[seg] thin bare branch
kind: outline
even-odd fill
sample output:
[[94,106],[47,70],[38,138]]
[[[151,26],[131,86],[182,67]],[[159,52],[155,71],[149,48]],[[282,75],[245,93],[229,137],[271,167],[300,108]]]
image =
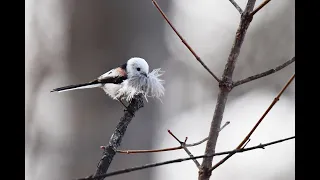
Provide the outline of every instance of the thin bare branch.
[[80,178],[76,180],[94,180],[99,178],[103,178],[117,175],[127,173],[144,169],[156,167],[165,165],[170,164],[177,163],[194,159],[196,159],[208,157],[218,156],[227,154],[231,154],[240,153],[252,150],[259,149],[264,149],[265,147],[279,143],[290,140],[295,138],[295,136],[293,136],[291,137],[274,141],[264,144],[262,144],[255,146],[247,148],[228,151],[216,153],[209,155],[204,155],[191,157],[185,158],[181,158],[173,160],[156,163],[143,165],[144,166],[140,166],[129,168],[116,171],[100,175],[96,177],[92,177],[92,176],[84,178]]
[[177,150],[182,149],[182,147],[180,146],[176,147],[168,148],[159,149],[149,150],[116,150],[117,153],[130,154],[148,153],[163,152]]
[[[256,0],[248,0],[247,4],[245,9],[241,15],[241,20],[236,33],[234,42],[231,49],[221,80],[219,84],[219,88],[220,88],[215,109],[210,128],[209,134],[208,136],[209,138],[206,145],[205,154],[214,154],[221,124],[229,92],[232,90],[232,78],[236,63],[248,28],[252,20],[252,16],[250,16],[250,12],[253,10]],[[208,157],[203,159],[199,173],[198,180],[209,180],[211,173],[210,168],[212,167],[212,163],[213,157]]]
[[[251,130],[243,140],[237,147],[236,149],[241,149],[241,148],[248,140],[253,133],[257,128],[259,125],[277,102],[278,102],[280,98],[283,93],[287,88],[293,80],[295,78],[295,74],[293,74],[291,78],[290,78],[286,84],[274,99],[272,103],[271,103],[267,109]],[[209,170],[212,171],[222,164],[233,155],[232,153],[230,154],[220,161]]]
[[[130,154],[148,153],[164,152],[168,151],[179,150],[184,148],[180,145],[180,146],[168,148],[157,149],[151,150],[116,150],[117,153]],[[185,144],[185,147],[190,147],[199,145],[208,140],[208,137],[207,137],[202,140],[198,142],[192,143],[190,144]],[[228,121],[221,127],[220,131],[226,127],[226,126],[231,123]],[[104,146],[99,147],[102,149],[103,149],[106,147]],[[186,141],[184,142],[186,143]]]
[[252,12],[250,15],[253,16],[261,9],[271,1],[272,0],[266,0],[262,3],[254,10]]
[[237,81],[234,84],[233,82],[233,87],[235,87],[245,83],[247,83],[254,80],[270,75],[286,67],[295,61],[295,57],[293,57],[293,58],[287,61],[281,65],[277,66],[276,68],[272,69],[269,70],[247,78]]
[[241,15],[243,11],[239,5],[233,0],[229,0],[234,6],[238,11]]
[[[193,155],[186,146],[183,146],[183,148],[185,151],[189,156],[190,157],[195,157]],[[198,159],[192,159],[197,167],[199,170],[200,168],[200,163],[196,160]]]
[[242,148],[245,148],[250,141],[252,139],[248,139],[246,143],[244,144]]
[[219,132],[221,132],[226,126],[230,124],[230,121],[228,121],[220,128]]
[[168,132],[168,133],[181,144],[184,143],[178,139],[169,129]]
[[[181,141],[169,130],[168,129],[168,133],[177,140],[180,144],[180,145],[190,157],[194,157],[193,155],[186,146],[186,142],[188,138],[186,137],[184,142]],[[200,164],[196,159],[192,159],[197,167],[199,170],[200,168]]]
[[169,20],[165,14],[155,0],[152,0],[153,3],[157,9],[163,17],[173,30],[182,42],[189,50],[202,66],[215,78],[217,82],[220,82],[220,79],[207,67],[201,59],[195,52],[191,47],[184,39],[180,34]]
[[[201,144],[209,139],[209,137],[207,137],[202,140],[198,142],[191,144],[186,144],[187,147],[195,146]],[[219,132],[223,130],[226,126],[230,124],[230,121],[228,121],[220,128]]]

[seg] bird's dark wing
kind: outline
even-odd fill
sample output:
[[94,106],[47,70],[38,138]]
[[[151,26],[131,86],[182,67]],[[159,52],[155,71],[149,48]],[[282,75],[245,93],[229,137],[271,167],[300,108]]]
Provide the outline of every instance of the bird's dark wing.
[[123,81],[127,79],[127,75],[126,70],[120,67],[117,67],[119,68],[113,69],[102,75],[96,79],[90,82],[93,83],[100,83],[104,84],[108,83],[119,84],[123,82]]

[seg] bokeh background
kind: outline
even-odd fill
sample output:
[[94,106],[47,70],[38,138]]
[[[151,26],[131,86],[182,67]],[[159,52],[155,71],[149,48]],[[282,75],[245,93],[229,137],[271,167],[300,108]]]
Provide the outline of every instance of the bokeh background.
[[[90,81],[111,68],[121,64],[131,57],[136,56],[145,58],[150,65],[150,69],[161,68],[166,71],[164,75],[166,94],[162,101],[150,100],[137,114],[127,130],[121,149],[149,149],[171,147],[179,144],[166,132],[168,128],[181,139],[188,136],[190,144],[207,136],[215,105],[218,89],[217,83],[201,66],[165,22],[150,0],[120,1],[98,0],[26,0],[25,46],[26,50],[25,59],[26,84],[25,97],[25,141],[25,175],[27,180],[54,180],[71,179],[88,176],[94,172],[103,152],[98,148],[107,143],[123,111],[121,104],[108,98],[101,89],[92,89],[62,93],[49,93],[51,89],[66,85]],[[237,11],[228,0],[158,0],[159,4],[179,31],[214,73],[221,76],[234,39],[240,17]],[[247,33],[235,70],[234,79],[238,80],[272,68],[292,58],[295,54],[295,2],[290,0],[272,1],[255,16]],[[230,125],[221,132],[218,140],[217,151],[234,149],[249,131],[293,73],[294,63],[283,70],[272,75],[236,88],[230,94],[222,123],[230,121]],[[254,179],[261,180],[290,180],[295,178],[294,140],[259,150],[235,155],[213,172],[211,179],[238,180]],[[254,134],[248,146],[275,140],[295,135],[295,97],[294,81]],[[115,176],[108,179],[114,180],[131,179],[129,180],[197,179],[198,170],[191,161]],[[121,154],[116,155],[109,171],[188,156],[182,149],[181,151],[152,154],[127,155]],[[190,149],[194,155],[203,155],[206,143]],[[247,0],[235,0],[244,9]],[[224,157],[215,157],[215,162]],[[257,0],[256,6],[263,1]]]

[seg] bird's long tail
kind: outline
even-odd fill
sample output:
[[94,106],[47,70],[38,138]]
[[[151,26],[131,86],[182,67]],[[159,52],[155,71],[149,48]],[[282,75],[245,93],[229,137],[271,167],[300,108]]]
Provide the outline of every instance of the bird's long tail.
[[72,85],[56,88],[50,91],[51,92],[62,92],[74,90],[81,89],[93,88],[102,86],[102,84],[100,83],[95,82],[91,82],[87,83],[74,85]]

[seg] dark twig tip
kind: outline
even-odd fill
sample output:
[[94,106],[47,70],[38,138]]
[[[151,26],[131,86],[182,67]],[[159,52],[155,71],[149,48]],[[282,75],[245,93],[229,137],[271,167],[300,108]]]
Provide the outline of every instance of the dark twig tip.
[[184,143],[185,145],[188,139],[188,137],[185,137],[185,139]]
[[173,138],[175,138],[180,144],[184,143],[178,139],[169,129],[168,132]]

